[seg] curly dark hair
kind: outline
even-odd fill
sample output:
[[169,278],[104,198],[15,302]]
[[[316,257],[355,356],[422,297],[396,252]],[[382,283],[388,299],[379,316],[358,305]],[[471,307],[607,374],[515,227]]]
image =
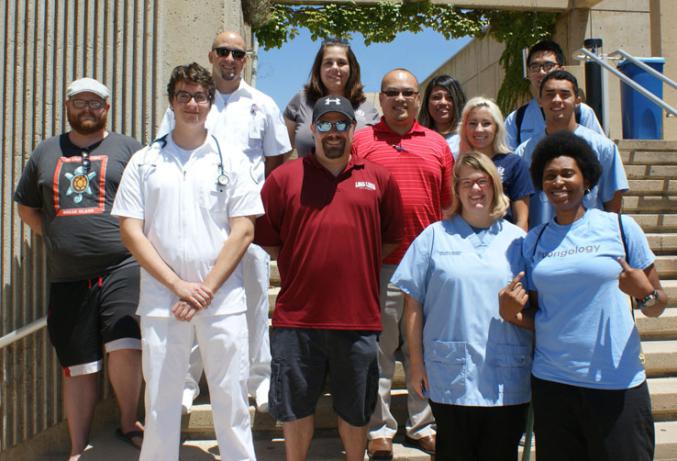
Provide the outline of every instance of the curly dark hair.
[[529,65],[534,54],[538,52],[551,52],[555,54],[556,60],[559,66],[564,65],[564,54],[559,44],[551,40],[544,40],[539,42],[529,49],[527,60],[527,65]]
[[422,100],[421,106],[418,117],[419,123],[426,127],[435,130],[434,123],[428,108],[428,101],[434,87],[440,87],[445,89],[449,93],[454,105],[452,126],[455,127],[459,122],[461,118],[461,114],[466,102],[466,97],[459,82],[451,76],[446,74],[442,74],[433,78],[426,87]]
[[350,74],[347,80],[343,96],[349,99],[354,109],[357,109],[359,105],[366,101],[366,97],[363,90],[364,86],[361,82],[360,66],[347,40],[336,38],[331,38],[323,41],[316,55],[310,72],[309,81],[304,87],[307,102],[312,107],[318,99],[328,95],[327,90],[321,80],[321,66],[325,50],[328,47],[336,46],[345,48],[347,52],[347,56],[350,69]]
[[189,64],[176,66],[172,71],[169,82],[167,86],[167,93],[170,105],[174,95],[174,91],[177,83],[181,81],[191,83],[198,84],[204,87],[208,91],[210,103],[213,102],[215,93],[215,85],[210,72],[206,69],[197,63],[194,62]]
[[548,136],[541,140],[537,145],[533,153],[530,171],[533,184],[537,190],[542,191],[543,175],[546,166],[554,159],[558,157],[569,157],[574,159],[590,189],[596,186],[601,175],[602,168],[597,156],[587,142],[582,138],[568,131],[561,131]]

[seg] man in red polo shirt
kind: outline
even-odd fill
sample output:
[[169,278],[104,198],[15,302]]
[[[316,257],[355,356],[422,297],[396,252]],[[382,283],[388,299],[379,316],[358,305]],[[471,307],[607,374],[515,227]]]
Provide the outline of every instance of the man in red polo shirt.
[[[404,218],[404,238],[396,250],[385,259],[381,272],[380,302],[382,311],[383,331],[379,341],[379,365],[380,371],[379,398],[370,423],[368,451],[373,459],[392,459],[392,440],[397,431],[398,425],[390,410],[390,394],[395,365],[395,355],[398,350],[402,351],[405,374],[408,367],[408,356],[402,319],[403,295],[397,288],[389,284],[390,278],[410,244],[422,230],[430,224],[441,219],[443,210],[451,206],[451,178],[453,166],[453,158],[445,139],[435,132],[417,123],[416,118],[420,103],[418,83],[414,75],[406,69],[398,68],[387,73],[382,81],[379,99],[384,114],[381,121],[376,125],[365,128],[356,133],[353,143],[354,156],[381,164],[389,170],[398,184],[401,192],[403,205],[401,212]],[[416,392],[409,388],[408,403],[409,418],[406,424],[406,442],[430,454],[435,452],[435,432],[433,415],[427,402],[417,396]]]
[[382,166],[351,155],[351,143],[355,125],[355,114],[348,99],[341,97],[323,97],[314,105],[312,130],[315,138],[315,155],[283,164],[268,177],[262,189],[262,197],[266,214],[257,221],[256,242],[277,258],[282,284],[276,303],[271,334],[272,370],[269,404],[270,414],[283,423],[286,458],[292,460],[306,459],[314,428],[313,414],[328,374],[340,434],[348,460],[363,460],[367,439],[367,426],[376,402],[379,378],[377,337],[381,327],[379,300],[379,272],[383,257],[399,245],[403,226],[401,197],[396,183]]

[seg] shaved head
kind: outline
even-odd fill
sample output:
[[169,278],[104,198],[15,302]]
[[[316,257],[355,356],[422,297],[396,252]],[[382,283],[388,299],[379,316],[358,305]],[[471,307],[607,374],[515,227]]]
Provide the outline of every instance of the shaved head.
[[247,56],[236,58],[233,55],[233,51],[239,52],[243,54],[247,51],[245,41],[239,33],[234,31],[223,31],[214,38],[211,49],[208,56],[212,67],[212,74],[217,89],[223,93],[231,93],[239,87],[243,69],[247,61]]
[[225,41],[233,45],[237,45],[244,49],[245,49],[245,42],[242,36],[238,32],[230,31],[223,31],[217,35],[214,39],[212,45],[212,49],[221,46]]
[[392,80],[396,80],[405,79],[411,81],[412,78],[418,90],[418,82],[416,78],[412,72],[405,68],[396,68],[386,73],[382,80],[381,84],[381,88],[384,88],[384,84]]

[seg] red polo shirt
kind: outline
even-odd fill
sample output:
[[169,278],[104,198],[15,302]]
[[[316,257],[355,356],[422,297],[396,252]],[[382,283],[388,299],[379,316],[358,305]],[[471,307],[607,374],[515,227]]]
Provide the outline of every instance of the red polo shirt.
[[353,157],[343,172],[335,177],[312,156],[289,162],[274,170],[266,180],[261,193],[266,213],[256,223],[255,242],[262,246],[279,246],[278,266],[281,278],[281,286],[272,320],[274,327],[312,328],[380,331],[379,283],[382,243],[399,243],[403,225],[400,211],[402,206],[398,186],[386,169],[374,163]]
[[437,133],[415,122],[407,133],[400,135],[391,130],[382,119],[378,124],[366,127],[355,134],[352,146],[354,155],[383,165],[391,173],[398,184],[402,195],[404,224],[404,237],[399,247],[383,261],[387,264],[398,264],[411,243],[428,225],[443,218],[440,210],[450,208],[452,201],[452,181],[453,157],[445,139]]

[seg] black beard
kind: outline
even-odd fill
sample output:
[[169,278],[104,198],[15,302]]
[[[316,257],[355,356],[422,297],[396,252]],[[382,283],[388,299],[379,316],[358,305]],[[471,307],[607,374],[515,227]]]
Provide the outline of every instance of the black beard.
[[324,155],[328,158],[333,159],[340,158],[343,154],[345,150],[346,143],[345,139],[340,140],[340,145],[336,146],[327,146],[328,139],[323,139],[322,143]]

